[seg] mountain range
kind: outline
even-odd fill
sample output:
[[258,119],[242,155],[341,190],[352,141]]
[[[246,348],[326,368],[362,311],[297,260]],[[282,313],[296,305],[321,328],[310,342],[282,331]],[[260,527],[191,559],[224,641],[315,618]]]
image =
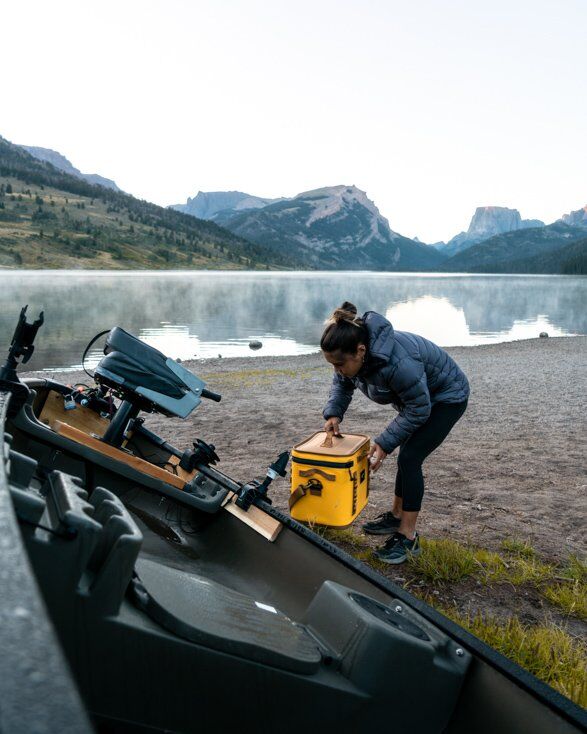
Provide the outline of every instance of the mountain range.
[[122,193],[113,180],[94,174],[83,174],[62,154],[43,148],[13,145],[0,137],[0,266],[40,267],[72,266],[78,261],[85,267],[247,267],[405,271],[526,272],[587,272],[587,206],[570,212],[549,226],[538,220],[523,220],[516,209],[494,206],[477,207],[468,228],[445,243],[426,244],[396,232],[366,193],[353,185],[327,186],[290,197],[268,198],[237,191],[200,192],[184,204],[163,208]]
[[559,220],[553,224],[541,227],[521,229],[496,235],[476,244],[448,259],[441,265],[440,270],[453,272],[540,273],[574,273],[587,272],[587,246],[587,228],[570,226]]
[[263,206],[253,197],[241,198],[235,208],[218,208],[212,216],[212,220],[242,237],[259,243],[282,255],[289,254],[294,257],[305,267],[313,269],[400,270],[432,270],[444,260],[444,256],[428,246],[405,237],[392,230],[387,220],[363,191],[354,186],[338,185],[301,193],[294,197],[274,200]]
[[[448,241],[427,245],[396,233],[366,194],[354,186],[334,186],[303,193],[291,198],[266,199],[242,192],[200,192],[186,204],[173,207],[189,213],[190,209],[248,239],[262,243],[278,252],[287,252],[302,258],[307,267],[326,268],[401,270],[429,270],[487,272],[534,272],[582,272],[587,255],[582,241],[587,235],[587,207],[566,214],[550,226],[539,220],[523,219],[518,210],[499,206],[477,207],[468,229]],[[440,257],[430,257],[434,250]]]

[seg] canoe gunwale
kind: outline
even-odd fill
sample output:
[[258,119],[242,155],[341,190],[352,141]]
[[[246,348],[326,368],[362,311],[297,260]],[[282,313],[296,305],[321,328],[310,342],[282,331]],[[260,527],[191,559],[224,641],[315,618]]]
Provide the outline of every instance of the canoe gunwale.
[[[0,723],[1,731],[46,731],[46,723],[49,719],[65,734],[90,734],[93,729],[44,601],[19,530],[19,520],[15,513],[10,494],[6,464],[8,456],[5,450],[5,422],[11,394],[0,390],[0,443],[4,452],[0,475],[0,527],[3,543],[2,563],[3,569],[0,599],[0,650],[0,694],[2,698],[2,712]],[[45,669],[42,675],[35,666],[42,664]]]

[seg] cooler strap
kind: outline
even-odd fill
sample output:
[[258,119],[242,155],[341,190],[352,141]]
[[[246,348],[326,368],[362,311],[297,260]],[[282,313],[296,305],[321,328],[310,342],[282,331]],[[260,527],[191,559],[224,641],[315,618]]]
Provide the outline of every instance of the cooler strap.
[[299,477],[310,477],[317,474],[321,476],[328,481],[335,481],[336,476],[328,473],[318,468],[306,470],[299,470]]
[[336,462],[325,460],[309,459],[293,455],[291,458],[292,463],[321,467],[326,467],[338,469],[344,469],[352,467],[354,463],[354,459],[346,462]]
[[290,511],[296,503],[304,496],[309,493],[317,496],[321,496],[323,486],[319,480],[314,479],[310,479],[306,484],[300,484],[290,495],[288,502]]

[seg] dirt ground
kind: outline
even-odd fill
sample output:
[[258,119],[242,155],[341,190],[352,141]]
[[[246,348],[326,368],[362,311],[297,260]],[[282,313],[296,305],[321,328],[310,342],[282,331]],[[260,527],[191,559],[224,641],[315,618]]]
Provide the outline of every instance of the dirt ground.
[[[546,558],[562,558],[570,552],[584,555],[587,476],[587,337],[533,339],[502,344],[448,349],[470,379],[471,393],[468,410],[442,446],[425,463],[426,490],[419,526],[420,535],[431,538],[448,537],[496,549],[504,538],[527,538]],[[261,475],[276,456],[323,426],[321,414],[333,373],[320,354],[296,357],[206,360],[184,364],[206,381],[209,388],[222,394],[221,404],[206,401],[185,421],[149,415],[146,425],[182,449],[198,437],[214,444],[221,459],[219,468],[237,479],[246,480]],[[342,425],[343,431],[376,435],[394,416],[393,408],[374,404],[357,392]],[[358,519],[358,524],[391,508],[396,459],[393,454],[372,480],[369,504]],[[271,494],[275,505],[286,511],[289,486],[285,480],[275,480]],[[73,383],[83,375],[54,373],[54,378]]]

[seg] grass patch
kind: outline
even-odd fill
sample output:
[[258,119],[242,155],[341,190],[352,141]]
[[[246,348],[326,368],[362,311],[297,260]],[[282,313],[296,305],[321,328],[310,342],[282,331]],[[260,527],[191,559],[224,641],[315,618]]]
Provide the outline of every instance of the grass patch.
[[562,570],[561,576],[565,577],[571,580],[587,583],[587,563],[575,555],[570,555],[566,566]]
[[524,584],[529,584],[538,585],[552,578],[556,570],[552,565],[546,564],[536,558],[518,558],[508,562],[505,566],[505,570],[500,574],[496,574],[492,580],[509,582],[516,586]]
[[441,609],[443,613],[501,653],[581,706],[587,705],[587,646],[581,641],[576,640],[562,629],[554,625],[525,626],[515,617],[503,622],[491,616],[478,615],[474,617],[463,616],[453,609]]
[[421,539],[422,552],[419,556],[409,558],[409,567],[426,580],[434,584],[446,582],[457,582],[474,575],[478,567],[473,551],[469,548],[449,539],[432,540],[428,539]]
[[508,553],[519,557],[528,559],[535,558],[537,554],[535,550],[528,541],[516,539],[507,539],[501,542],[501,549]]
[[312,530],[331,542],[337,544],[346,544],[359,549],[368,549],[369,545],[366,539],[349,529],[343,528],[342,529],[322,526],[313,526]]
[[587,621],[587,584],[577,581],[570,583],[561,583],[547,586],[544,590],[543,594],[547,600],[567,614],[574,616],[582,620]]
[[532,553],[533,549],[525,544],[523,548],[516,547],[516,554],[506,560],[495,552],[462,544],[450,539],[422,539],[422,555],[408,560],[412,570],[432,584],[453,583],[472,577],[486,584],[507,582],[517,586],[527,583],[539,584],[553,578],[554,567],[541,561]]
[[352,554],[357,559],[366,563],[377,570],[382,572],[389,569],[389,565],[375,556],[373,549],[365,549]]

